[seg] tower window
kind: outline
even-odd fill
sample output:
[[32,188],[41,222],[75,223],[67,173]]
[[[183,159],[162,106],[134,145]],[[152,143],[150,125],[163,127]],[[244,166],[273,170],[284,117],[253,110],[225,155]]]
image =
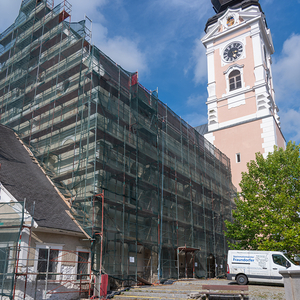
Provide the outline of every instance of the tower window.
[[240,153],[237,153],[236,156],[236,162],[239,163],[241,162],[241,158]]
[[231,91],[236,89],[241,88],[242,84],[241,86],[241,76],[240,71],[236,70],[235,70],[231,72],[229,76],[229,88],[230,86],[229,90]]

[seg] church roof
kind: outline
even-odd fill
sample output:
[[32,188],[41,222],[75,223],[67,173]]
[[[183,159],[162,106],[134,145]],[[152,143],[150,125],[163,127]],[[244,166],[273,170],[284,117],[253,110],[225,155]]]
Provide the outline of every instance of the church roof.
[[208,133],[208,124],[205,124],[195,127],[194,128],[197,132],[203,136],[207,133]]
[[259,7],[261,12],[262,11],[261,7],[259,3],[259,0],[211,0],[214,9],[216,13],[213,17],[209,18],[206,24],[205,28],[205,32],[207,32],[207,28],[211,25],[217,22],[218,19],[225,13],[228,8],[232,8],[235,9],[240,8],[244,9],[250,6],[255,5]]
[[[65,230],[69,231],[82,232],[79,228],[67,213],[69,208],[57,191],[52,183],[44,173],[34,157],[29,152],[17,137],[14,131],[0,124],[0,183],[19,201],[23,201],[26,197],[26,210],[32,215],[38,226],[55,229]],[[33,202],[35,202],[34,213],[32,212]]]

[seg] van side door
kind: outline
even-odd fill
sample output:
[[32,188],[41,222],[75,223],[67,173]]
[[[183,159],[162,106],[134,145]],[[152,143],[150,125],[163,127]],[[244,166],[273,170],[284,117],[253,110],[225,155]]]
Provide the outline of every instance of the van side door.
[[290,264],[289,262],[283,255],[279,254],[272,254],[271,269],[271,279],[275,281],[276,282],[283,282],[283,278],[281,274],[279,274],[279,271],[282,270],[286,270],[287,268]]
[[262,282],[266,282],[269,280],[270,276],[270,262],[269,255],[266,253],[258,253],[254,255],[254,259],[250,266],[250,274],[249,278],[253,281]]

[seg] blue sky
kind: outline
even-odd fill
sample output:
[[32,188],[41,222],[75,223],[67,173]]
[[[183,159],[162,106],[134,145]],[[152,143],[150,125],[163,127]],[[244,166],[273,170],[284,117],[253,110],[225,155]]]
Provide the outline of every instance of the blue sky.
[[[83,20],[85,13],[92,21],[93,43],[127,71],[139,71],[139,82],[151,91],[158,87],[160,100],[166,104],[174,111],[191,125],[196,126],[207,122],[206,100],[207,94],[206,88],[207,82],[207,76],[205,50],[200,40],[203,35],[206,22],[214,13],[210,0],[146,0],[142,1],[132,0],[68,0],[72,5],[72,21]],[[287,141],[291,140],[300,143],[300,27],[299,19],[300,13],[300,0],[259,0],[272,33],[275,50],[272,69],[276,96],[275,100],[280,110],[281,127]],[[13,23],[18,13],[21,0],[0,0],[0,33]],[[55,6],[62,1],[55,0]]]

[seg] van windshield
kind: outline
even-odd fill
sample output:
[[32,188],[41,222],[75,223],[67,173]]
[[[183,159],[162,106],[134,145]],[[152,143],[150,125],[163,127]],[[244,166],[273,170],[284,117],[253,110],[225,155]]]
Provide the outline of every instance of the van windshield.
[[283,256],[279,254],[272,254],[273,262],[278,265],[280,265],[286,267],[287,267],[288,263],[288,260]]

